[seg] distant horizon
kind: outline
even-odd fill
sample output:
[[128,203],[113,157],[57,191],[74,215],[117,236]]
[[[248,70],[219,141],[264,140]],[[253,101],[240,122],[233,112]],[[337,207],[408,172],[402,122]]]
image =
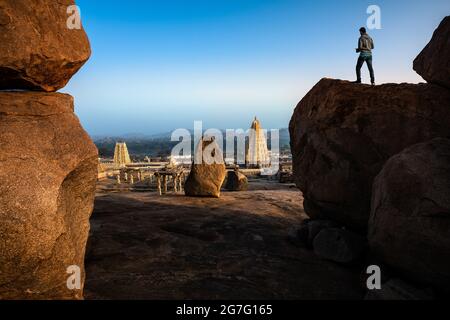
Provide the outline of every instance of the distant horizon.
[[[427,0],[372,1],[360,0],[306,2],[295,0],[218,0],[213,2],[204,0],[154,0],[144,1],[130,0],[126,4],[118,0],[76,0],[82,15],[83,25],[90,39],[93,56],[62,91],[74,95],[76,112],[90,136],[122,135],[130,132],[158,134],[170,128],[190,128],[195,120],[202,120],[206,128],[247,128],[249,122],[257,114],[265,128],[286,128],[296,105],[315,84],[324,77],[355,81],[356,47],[360,27],[367,25],[369,5],[376,5],[380,8],[381,29],[368,30],[375,41],[374,64],[377,84],[406,82],[413,83],[425,82],[412,68],[413,61],[429,41],[440,22],[450,11],[450,0],[434,0],[432,7]],[[364,68],[363,81],[368,82],[367,68]]]
[[[193,132],[193,128],[175,128],[172,130],[168,130],[155,133],[135,132],[120,133],[104,134],[100,134],[90,135],[92,139],[105,138],[124,138],[128,139],[137,138],[153,138],[158,139],[163,137],[167,135],[171,135],[175,130],[180,129],[186,129]],[[246,128],[203,128],[204,130],[211,129],[217,129],[223,131],[230,129],[232,130],[241,129],[246,130],[250,127]],[[289,130],[288,126],[283,128],[268,128],[270,129],[262,128],[268,130],[274,130],[287,131]]]

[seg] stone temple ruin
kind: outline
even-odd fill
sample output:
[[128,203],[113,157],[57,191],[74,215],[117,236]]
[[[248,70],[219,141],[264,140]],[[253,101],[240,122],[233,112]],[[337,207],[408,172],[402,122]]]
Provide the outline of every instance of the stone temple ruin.
[[130,158],[130,157],[126,143],[122,142],[123,143],[118,142],[115,147],[114,158],[114,164],[118,167],[124,167],[132,162]]
[[246,166],[249,168],[261,168],[270,166],[270,157],[267,145],[267,138],[262,128],[259,120],[255,117],[254,121],[252,123],[248,139],[248,144],[246,147]]
[[[156,162],[151,161],[147,155],[143,161],[132,162],[125,142],[116,142],[113,160],[99,159],[98,180],[113,179],[115,183],[102,190],[119,192],[134,191],[140,192],[155,191],[162,195],[172,191],[176,193],[185,191],[187,196],[212,197],[220,197],[220,188],[225,187],[224,182],[225,177],[229,177],[228,182],[236,178],[236,183],[228,183],[226,189],[233,191],[239,191],[247,188],[248,184],[247,176],[259,177],[263,168],[271,166],[271,157],[268,147],[267,138],[259,120],[255,117],[248,132],[245,148],[245,167],[241,169],[233,163],[228,165],[194,164],[179,162],[171,156],[164,160],[160,159]],[[285,180],[283,174],[290,174],[292,170],[279,165],[282,170],[270,180],[277,179],[281,182],[293,182]],[[214,149],[221,154],[220,158],[226,163],[223,152],[218,144],[214,143]],[[210,144],[210,140],[203,138],[204,147]]]

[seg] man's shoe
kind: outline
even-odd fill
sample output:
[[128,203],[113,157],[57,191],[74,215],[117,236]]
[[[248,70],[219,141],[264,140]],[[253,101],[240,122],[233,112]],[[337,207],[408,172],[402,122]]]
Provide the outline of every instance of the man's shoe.
[[354,81],[351,83],[360,84],[361,84],[361,81],[357,80],[358,81]]
[[376,85],[375,82],[372,82],[371,85],[374,86]]

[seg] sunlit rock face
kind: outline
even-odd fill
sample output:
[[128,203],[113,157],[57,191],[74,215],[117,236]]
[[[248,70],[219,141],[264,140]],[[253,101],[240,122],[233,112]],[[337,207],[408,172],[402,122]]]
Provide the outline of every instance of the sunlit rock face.
[[[68,95],[55,93],[3,92],[0,96],[0,196],[0,299],[81,299],[83,295],[85,247],[89,231],[89,218],[93,208],[98,160],[97,149],[81,126],[78,119],[73,112],[73,98]],[[67,269],[71,266],[79,266],[80,272],[80,290],[69,290],[67,283],[69,276]]]
[[0,8],[0,90],[9,90],[14,92],[0,91],[0,295],[0,299],[83,299],[85,247],[89,231],[89,218],[93,208],[98,162],[98,151],[74,113],[74,104],[72,96],[56,93],[48,93],[62,88],[87,60],[91,52],[88,39],[80,24],[77,28],[77,18],[73,0],[1,0]]
[[437,85],[427,84],[388,84],[377,86],[356,85],[346,81],[322,79],[303,99],[296,108],[290,124],[291,145],[293,156],[293,166],[296,182],[304,194],[306,213],[312,217],[331,219],[353,228],[366,229],[369,216],[373,181],[387,160],[407,147],[438,137],[450,137],[450,91]]
[[72,10],[73,0],[41,0],[37,1],[21,0],[1,0],[0,8],[0,90],[9,89],[18,89],[54,92],[65,86],[72,76],[80,69],[90,56],[91,52],[89,42],[86,34],[82,27],[77,28],[77,18]]
[[191,171],[185,183],[185,195],[193,197],[207,197],[220,198],[221,188],[224,182],[226,175],[226,168],[223,159],[223,153],[218,144],[218,143],[211,138],[203,138],[199,143],[195,155],[195,160],[192,166]]

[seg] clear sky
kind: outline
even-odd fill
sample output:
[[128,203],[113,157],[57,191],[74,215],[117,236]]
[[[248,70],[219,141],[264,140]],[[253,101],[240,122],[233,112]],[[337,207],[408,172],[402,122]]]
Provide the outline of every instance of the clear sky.
[[[91,59],[63,91],[75,95],[77,112],[84,126],[91,135],[118,135],[130,133],[152,134],[171,131],[177,128],[192,128],[194,120],[203,120],[205,128],[247,128],[256,114],[267,129],[287,127],[294,108],[298,102],[319,79],[326,77],[355,80],[354,69],[357,57],[355,51],[360,27],[366,25],[368,5],[378,5],[381,10],[382,29],[368,31],[375,41],[374,64],[378,83],[393,82],[424,82],[412,69],[412,61],[428,42],[433,32],[443,17],[450,14],[450,0],[313,0],[307,1],[293,0],[78,0],[85,28],[89,36],[93,52]],[[364,66],[363,79],[368,82],[368,72]]]

